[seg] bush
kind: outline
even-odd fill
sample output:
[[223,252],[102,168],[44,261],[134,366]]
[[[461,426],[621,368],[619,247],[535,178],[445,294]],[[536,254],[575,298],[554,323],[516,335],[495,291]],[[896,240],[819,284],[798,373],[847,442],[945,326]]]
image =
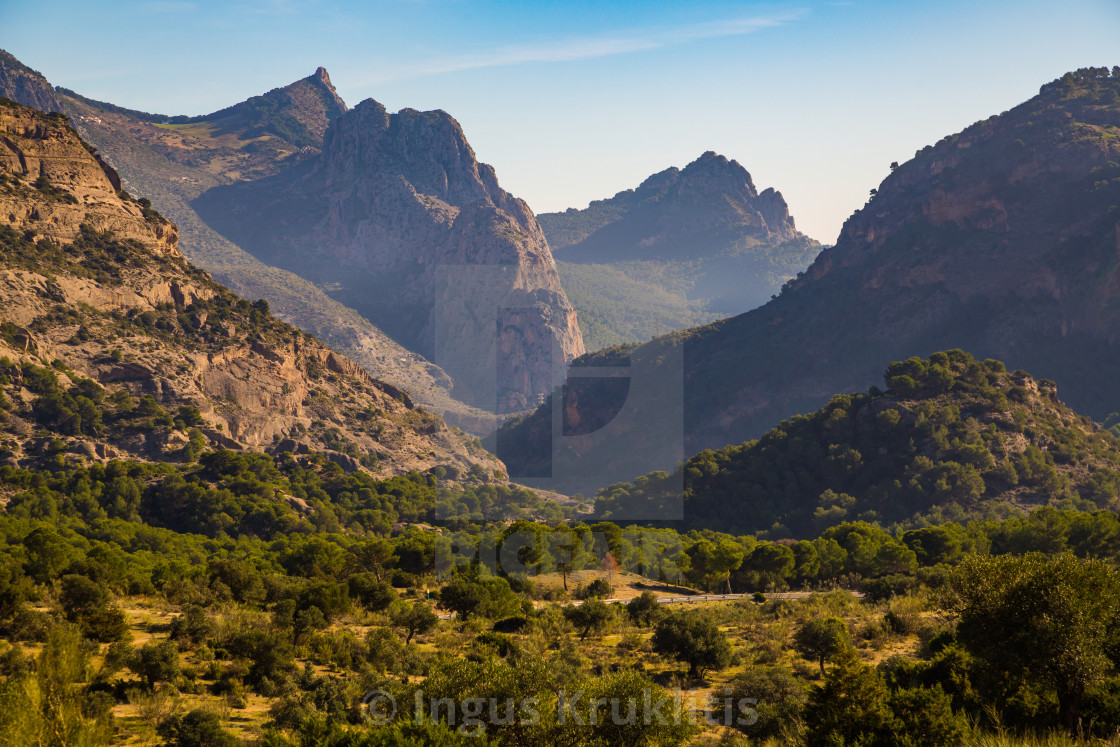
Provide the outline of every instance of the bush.
[[178,649],[172,641],[166,641],[159,642],[151,642],[147,643],[139,649],[129,666],[152,690],[156,683],[170,681],[179,675],[180,667]]
[[576,629],[579,634],[581,641],[593,632],[598,632],[605,628],[613,618],[613,612],[607,604],[598,599],[591,599],[578,605],[567,606],[563,608],[563,615]]
[[184,715],[171,717],[160,726],[159,734],[167,739],[167,744],[177,747],[240,747],[242,742],[221,726],[221,722],[217,715],[211,711],[203,709],[195,709]]
[[630,600],[626,605],[627,613],[631,621],[636,625],[650,626],[659,618],[664,611],[655,594],[650,591],[644,591],[642,594]]
[[601,578],[594,580],[588,585],[577,590],[575,594],[576,598],[581,600],[594,599],[602,599],[609,598],[613,593],[613,589],[609,582]]
[[788,669],[776,667],[750,667],[730,683],[730,697],[737,702],[744,698],[753,699],[758,718],[754,724],[738,727],[753,739],[762,740],[774,738],[784,743],[799,743],[805,727],[803,713],[808,697],[806,690],[799,680]]

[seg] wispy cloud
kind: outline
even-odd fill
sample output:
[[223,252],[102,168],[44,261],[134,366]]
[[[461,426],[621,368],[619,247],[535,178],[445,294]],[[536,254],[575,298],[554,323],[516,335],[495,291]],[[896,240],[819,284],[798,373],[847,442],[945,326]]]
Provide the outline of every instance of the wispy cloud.
[[659,49],[695,41],[750,34],[764,29],[777,27],[804,17],[806,10],[795,10],[778,15],[745,17],[671,27],[636,28],[598,36],[573,37],[531,44],[502,46],[474,53],[435,58],[381,69],[375,76],[360,83],[368,85],[397,80],[476,69],[540,62],[564,62]]

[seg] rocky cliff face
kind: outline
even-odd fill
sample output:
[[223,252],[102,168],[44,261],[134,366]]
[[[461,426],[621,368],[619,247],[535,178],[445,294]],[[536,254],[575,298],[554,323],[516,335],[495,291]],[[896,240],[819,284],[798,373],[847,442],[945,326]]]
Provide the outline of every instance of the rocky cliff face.
[[509,411],[530,407],[550,388],[567,360],[584,350],[573,310],[561,287],[546,239],[526,204],[500,188],[492,167],[478,163],[458,123],[444,112],[403,111],[390,115],[381,104],[367,99],[328,127],[321,156],[273,178],[211,190],[193,204],[206,221],[257,257],[313,280],[408,346],[442,366],[455,379],[455,397],[479,406]]
[[85,225],[99,232],[110,231],[122,240],[133,239],[154,247],[163,254],[179,256],[176,246],[178,237],[175,226],[145,206],[121,197],[119,176],[91,149],[87,149],[61,115],[45,116],[32,109],[0,101],[0,168],[6,187],[0,194],[0,216],[8,226],[62,243],[73,241],[80,235],[80,226]]
[[[644,341],[657,333],[681,329],[690,318],[701,317],[692,325],[755,308],[770,299],[786,281],[807,267],[821,246],[798,231],[781,194],[770,187],[758,193],[749,173],[739,163],[709,151],[683,169],[671,168],[648,177],[637,189],[624,191],[609,199],[592,202],[587,209],[540,215],[539,219],[557,259],[561,276],[583,321],[594,326],[589,345]],[[635,297],[655,298],[666,294],[677,302],[643,311],[644,324],[634,318]],[[631,284],[650,286],[647,292],[631,288]]]
[[[869,203],[847,221],[836,246],[821,253],[812,266],[774,301],[752,312],[643,346],[631,353],[630,362],[655,361],[669,349],[682,350],[686,453],[756,437],[783,418],[821,406],[833,393],[865,389],[876,383],[882,363],[957,347],[1054,380],[1065,402],[1097,419],[1120,409],[1115,383],[1120,369],[1120,68],[1079,71],[1044,87],[1038,97],[925,148],[886,177]],[[514,473],[549,461],[551,447],[524,446],[551,433],[547,411],[507,432],[507,461]],[[645,435],[661,403],[636,401],[629,462],[617,470],[671,466]],[[591,467],[569,452],[563,472],[573,483]],[[585,392],[581,399],[602,409],[601,400]]]
[[199,445],[294,452],[321,451],[348,470],[365,469],[383,476],[445,464],[463,475],[478,463],[490,475],[502,466],[434,415],[417,408],[403,391],[372,378],[354,363],[270,315],[267,304],[242,300],[181,259],[173,225],[112,189],[111,175],[61,117],[6,103],[0,110],[0,349],[5,396],[0,401],[3,460],[18,463],[62,452],[73,458],[108,459],[120,454],[152,459],[180,459],[196,440]]
[[62,112],[63,108],[52,85],[38,72],[24,65],[12,55],[0,49],[0,97],[6,98],[20,104],[45,112]]

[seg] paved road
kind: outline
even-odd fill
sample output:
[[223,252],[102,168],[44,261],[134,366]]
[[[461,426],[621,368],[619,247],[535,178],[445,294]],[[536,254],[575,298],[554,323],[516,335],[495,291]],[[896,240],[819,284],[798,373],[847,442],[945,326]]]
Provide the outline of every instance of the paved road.
[[[732,601],[747,598],[753,598],[754,593],[743,593],[745,594],[694,595],[657,597],[660,604],[689,604],[707,602]],[[778,592],[765,595],[767,601],[778,599],[801,599],[820,592]],[[582,600],[572,600],[558,603],[562,606],[577,606],[583,603]],[[625,604],[630,599],[612,598],[602,600],[607,603],[617,602]],[[449,619],[455,616],[451,613],[439,613],[440,619]],[[859,598],[863,596],[862,592],[850,591],[854,597]]]

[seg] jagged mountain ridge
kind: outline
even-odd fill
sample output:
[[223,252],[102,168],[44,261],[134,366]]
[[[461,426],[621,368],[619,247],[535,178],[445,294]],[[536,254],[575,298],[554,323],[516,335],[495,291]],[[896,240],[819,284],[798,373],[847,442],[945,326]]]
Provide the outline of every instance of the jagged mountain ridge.
[[[676,352],[683,361],[686,454],[755,438],[786,417],[815,409],[835,393],[864,390],[876,381],[878,363],[958,347],[1056,381],[1066,403],[1096,419],[1120,408],[1114,384],[1120,372],[1120,305],[1115,302],[1120,285],[1120,71],[1100,68],[1073,74],[1047,85],[1032,100],[928,146],[888,175],[867,205],[847,221],[835,247],[822,252],[802,278],[791,283],[777,299],[749,313],[653,341],[627,353],[631,366]],[[502,454],[514,474],[539,474],[549,467],[568,490],[604,487],[579,483],[580,474],[624,476],[673,466],[675,450],[651,440],[659,403],[635,402],[631,446],[611,470],[595,468],[596,453],[563,448],[553,461],[549,407],[506,429]],[[592,379],[567,388],[564,417],[603,421],[620,404]],[[607,353],[577,361],[575,365],[602,366]],[[574,398],[590,407],[583,412]]]
[[584,352],[576,316],[561,287],[547,242],[527,204],[501,189],[491,166],[478,162],[458,123],[445,112],[406,109],[392,115],[370,98],[330,124],[321,155],[273,177],[211,190],[194,202],[195,209],[215,228],[265,262],[288,269],[328,289],[332,296],[360,312],[403,344],[440,364],[456,380],[455,396],[485,408],[514,411],[535,405],[537,396],[550,390],[567,360]]
[[[336,287],[319,287],[294,273],[263,263],[203,222],[190,203],[211,188],[280,171],[317,155],[319,149],[268,132],[269,121],[246,122],[246,106],[237,105],[204,117],[172,117],[129,110],[88,99],[62,88],[62,97],[80,132],[100,147],[121,172],[126,187],[153,196],[154,203],[179,224],[195,261],[242,294],[269,298],[276,312],[354,358],[378,377],[410,390],[419,400],[461,426],[479,434],[493,430],[496,393],[483,398],[484,409],[474,408],[451,395],[455,384],[445,371],[414,348],[407,350],[354,309],[327,295]],[[547,358],[559,360],[582,350],[575,325],[557,282],[555,289],[546,263],[518,268],[505,292],[528,289],[531,297],[510,298],[513,307],[528,303],[529,312],[508,313],[503,321],[505,350],[521,361],[504,376],[513,383],[503,408],[520,409],[536,404],[538,393],[548,390],[560,367]],[[307,79],[246,102],[250,114],[280,103],[282,115],[293,100],[300,111],[299,99],[311,97],[344,108],[323,68]],[[464,347],[447,355],[461,360],[478,356]],[[499,241],[511,234],[510,227],[492,223]],[[462,337],[445,324],[445,338],[454,341]],[[544,351],[558,341],[559,355],[553,356]],[[475,373],[469,365],[458,373],[469,378]],[[460,382],[459,392],[471,391],[470,382]],[[526,240],[530,246],[544,243],[531,235]],[[315,120],[325,132],[326,115]],[[536,325],[535,329],[519,329],[524,324]]]
[[[765,303],[790,279],[807,266],[819,250],[819,244],[798,231],[782,195],[771,187],[758,192],[749,173],[738,162],[708,151],[682,169],[672,167],[649,177],[638,187],[592,203],[585,209],[540,215],[539,219],[552,247],[566,288],[573,288],[573,300],[585,328],[600,327],[602,332],[590,335],[590,349],[620,342],[645,342],[657,331],[671,331],[751,309]],[[656,294],[669,294],[677,303],[644,309],[640,297],[656,298]],[[612,278],[616,273],[648,289],[643,295]]]
[[146,459],[177,459],[191,445],[190,428],[196,428],[199,443],[226,448],[325,453],[345,468],[389,475],[443,465],[464,476],[479,464],[486,475],[502,472],[502,466],[459,432],[449,430],[439,417],[416,407],[402,390],[371,378],[359,366],[269,314],[267,304],[245,302],[184,261],[177,247],[175,227],[154,211],[146,200],[134,201],[116,188],[109,170],[60,115],[49,115],[9,102],[0,102],[0,357],[5,357],[2,423],[5,462],[20,464],[59,454],[104,461],[120,455]]
[[344,113],[348,108],[333,86],[326,70],[320,66],[311,76],[209,114],[196,116],[159,114],[133,110],[86,98],[68,88],[57,89],[68,111],[82,123],[115,124],[168,160],[200,171],[215,178],[217,183],[269,175],[293,161],[318,151],[329,122]]

